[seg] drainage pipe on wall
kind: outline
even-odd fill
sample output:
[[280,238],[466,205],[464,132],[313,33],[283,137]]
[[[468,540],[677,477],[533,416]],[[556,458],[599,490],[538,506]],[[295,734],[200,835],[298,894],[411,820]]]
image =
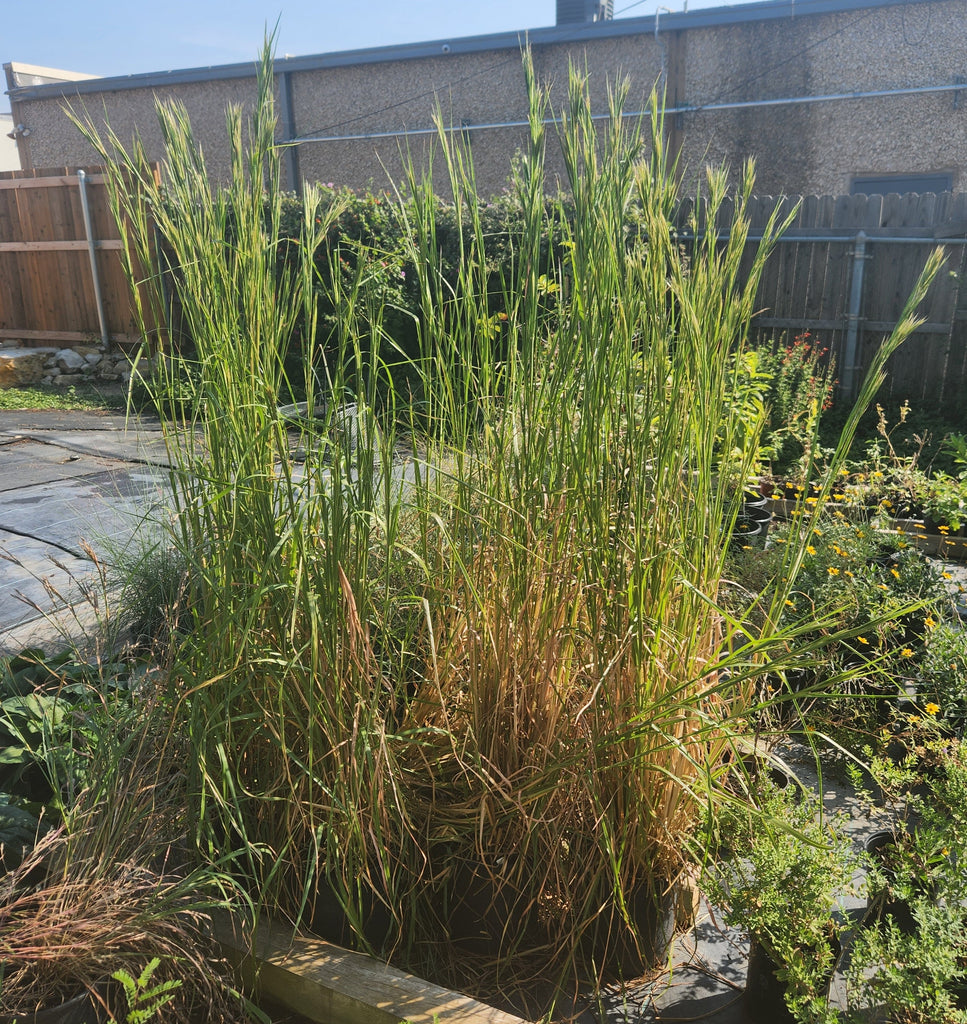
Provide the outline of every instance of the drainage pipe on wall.
[[102,343],[107,349],[110,340],[107,328],[103,302],[101,285],[96,256],[97,250],[97,243],[94,237],[87,192],[87,174],[82,170],[78,170],[77,175],[81,205],[90,260],[94,292]]

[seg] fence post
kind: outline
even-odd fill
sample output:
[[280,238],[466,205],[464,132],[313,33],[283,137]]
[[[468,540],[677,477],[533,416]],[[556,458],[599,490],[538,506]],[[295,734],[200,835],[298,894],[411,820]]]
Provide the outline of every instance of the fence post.
[[84,170],[78,169],[77,174],[80,201],[88,246],[94,293],[102,343],[106,349],[110,343],[110,337],[107,327],[103,301],[100,277],[97,262],[97,243],[94,236],[87,192],[87,177]]
[[851,273],[850,291],[844,350],[843,365],[840,376],[840,391],[843,396],[850,399],[855,398],[858,387],[858,371],[862,369],[859,348],[859,328],[861,317],[864,270],[867,254],[868,237],[861,229],[855,237]]

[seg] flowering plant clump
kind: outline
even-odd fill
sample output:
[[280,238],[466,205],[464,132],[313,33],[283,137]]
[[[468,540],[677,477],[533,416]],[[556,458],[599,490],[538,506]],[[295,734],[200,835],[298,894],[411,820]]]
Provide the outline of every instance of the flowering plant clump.
[[925,642],[923,654],[919,660],[917,684],[919,697],[925,702],[925,710],[947,723],[961,737],[967,726],[967,631],[954,624],[939,622],[930,630]]
[[773,348],[757,349],[760,373],[769,381],[762,398],[769,412],[769,422],[762,451],[772,462],[774,470],[784,471],[812,447],[815,429],[819,416],[830,409],[835,385],[833,360],[827,348],[818,348],[811,342],[809,332],[802,332],[790,343]]
[[791,619],[811,607],[837,606],[836,619],[827,631],[844,630],[856,631],[848,646],[850,656],[872,661],[877,659],[904,675],[910,671],[910,661],[920,649],[930,612],[947,599],[942,575],[905,537],[880,533],[868,522],[852,522],[833,506],[815,524],[787,614]]

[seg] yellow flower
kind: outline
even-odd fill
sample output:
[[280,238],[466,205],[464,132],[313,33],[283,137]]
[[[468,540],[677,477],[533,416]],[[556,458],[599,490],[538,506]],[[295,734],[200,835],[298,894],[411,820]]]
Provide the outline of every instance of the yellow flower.
[[944,572],[942,573],[941,574],[942,578],[947,579],[952,579],[952,575],[948,572]]
[[823,535],[823,531],[818,528],[814,527],[813,530],[813,534],[817,536],[821,536]]
[[811,545],[807,545],[806,552],[810,555],[815,555],[816,551],[815,547]]
[[901,578],[900,577],[900,573],[896,568],[892,568],[890,571],[893,576],[897,579]]
[[832,497],[834,500],[839,501],[844,500],[846,494],[842,493],[833,493]]
[[785,605],[789,607],[795,608],[795,604],[792,600],[787,598],[785,601]]
[[840,571],[838,567],[828,567],[827,571],[829,575],[834,576],[839,575]]
[[900,652],[902,657],[907,658],[912,657],[914,653],[913,650],[907,647]]
[[889,587],[885,584],[880,583],[882,584],[877,584],[877,587],[882,590],[887,591],[889,590]]
[[844,570],[844,575],[847,577],[852,578],[854,577],[854,573],[848,570]]
[[926,616],[928,617],[924,620],[924,625],[929,629],[933,629],[936,625],[936,621],[930,616]]
[[946,525],[938,525],[938,532],[942,534],[948,534],[950,527]]
[[936,716],[939,712],[941,710],[939,705],[932,702],[928,702],[925,706],[925,711],[928,715],[932,716]]
[[865,637],[861,636],[857,636],[857,641],[865,645],[868,645],[869,641]]
[[811,505],[816,505],[819,499],[813,496],[806,498],[806,504]]

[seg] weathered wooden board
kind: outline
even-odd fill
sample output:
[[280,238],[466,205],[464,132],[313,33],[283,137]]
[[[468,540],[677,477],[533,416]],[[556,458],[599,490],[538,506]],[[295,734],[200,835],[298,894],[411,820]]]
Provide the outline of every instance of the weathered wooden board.
[[229,919],[220,917],[215,924],[215,936],[232,961],[241,967],[245,978],[262,997],[320,1024],[399,1024],[402,1020],[415,1024],[523,1024],[521,1019],[461,994],[429,983],[358,952],[349,951],[321,940],[292,933],[292,929],[265,921],[259,925],[253,952]]

